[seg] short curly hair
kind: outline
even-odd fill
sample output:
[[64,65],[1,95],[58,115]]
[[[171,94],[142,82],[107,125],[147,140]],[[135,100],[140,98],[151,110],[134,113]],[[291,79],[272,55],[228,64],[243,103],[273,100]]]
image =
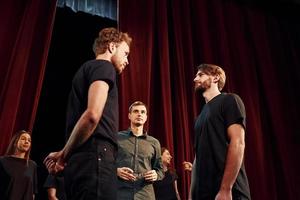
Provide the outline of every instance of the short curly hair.
[[124,33],[119,31],[115,28],[111,27],[112,28],[105,28],[100,31],[98,36],[95,40],[93,46],[93,50],[96,56],[100,54],[102,54],[107,50],[109,43],[111,43],[112,42],[117,44],[117,45],[124,41],[130,46],[132,39],[128,34],[129,33]]

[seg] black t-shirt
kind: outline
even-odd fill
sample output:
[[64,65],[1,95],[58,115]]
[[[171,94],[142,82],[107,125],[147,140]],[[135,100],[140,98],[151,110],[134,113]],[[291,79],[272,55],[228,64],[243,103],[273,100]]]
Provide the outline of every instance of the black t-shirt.
[[37,180],[37,166],[35,162],[31,160],[28,160],[28,164],[26,159],[18,158],[9,156],[5,156],[0,158],[0,199],[11,200],[32,200],[34,194],[38,193]]
[[177,174],[173,171],[168,170],[168,171],[165,172],[165,175],[163,179],[158,181],[155,181],[153,185],[154,187],[155,194],[156,200],[177,200],[176,192],[174,186],[174,181],[178,179],[178,178]]
[[64,177],[62,176],[55,175],[49,174],[43,186],[43,187],[47,189],[50,188],[55,188],[56,190],[56,197],[60,200],[67,200],[66,195],[64,187]]
[[[241,124],[245,129],[246,125],[246,117],[244,104],[238,95],[223,93],[218,95],[209,101],[203,108],[195,123],[195,139],[196,161],[196,176],[195,184],[192,195],[193,195],[193,199],[214,199],[220,188],[221,183],[225,166],[228,145],[230,144],[227,135],[227,128],[233,124]],[[250,198],[250,192],[247,177],[243,163],[233,188],[233,195],[238,194]]]
[[107,100],[100,120],[92,136],[94,136],[106,139],[112,142],[117,145],[116,135],[118,130],[119,123],[118,102],[118,90],[116,80],[116,72],[114,66],[110,62],[103,60],[90,60],[83,64],[77,72],[74,77],[72,83],[72,88],[69,96],[68,107],[67,106],[66,134],[68,139],[75,125],[87,107],[88,99],[88,91],[91,84],[95,81],[101,80],[106,82],[109,86],[109,90]]

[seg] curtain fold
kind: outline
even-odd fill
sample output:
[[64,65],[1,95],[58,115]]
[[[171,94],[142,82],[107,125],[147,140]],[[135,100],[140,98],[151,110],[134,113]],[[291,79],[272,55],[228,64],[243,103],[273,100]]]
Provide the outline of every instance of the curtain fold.
[[100,16],[101,17],[105,17],[113,20],[117,20],[117,1],[119,0],[58,0],[57,5],[58,7],[62,7],[66,6],[70,8],[75,12],[80,11],[94,15]]
[[13,0],[0,3],[0,22],[1,26],[0,37],[1,44],[0,53],[0,108],[0,155],[4,153],[11,137],[16,130],[23,129],[32,130],[44,73],[47,57],[48,50],[50,43],[51,35],[54,18],[56,1],[44,1],[40,0],[24,1]]
[[185,160],[193,161],[193,123],[203,104],[202,99],[193,92],[193,80],[196,70],[196,65],[203,63],[212,63],[223,66],[227,74],[227,81],[224,91],[237,93],[241,96],[245,103],[247,114],[246,146],[245,161],[253,199],[299,199],[299,172],[300,162],[296,157],[300,152],[300,138],[298,128],[300,119],[297,115],[300,110],[299,102],[300,96],[296,89],[299,84],[300,76],[299,64],[300,52],[300,33],[298,5],[284,4],[277,3],[272,5],[239,3],[233,0],[191,0],[183,1],[153,0],[143,1],[134,0],[130,1],[120,1],[120,17],[119,26],[122,31],[128,31],[134,38],[132,45],[128,69],[121,75],[120,86],[120,99],[121,129],[128,127],[127,110],[128,106],[135,100],[143,100],[149,107],[149,117],[148,124],[149,134],[159,139],[162,145],[170,148],[174,159],[173,163],[180,177],[179,181],[180,191],[183,199],[187,199],[189,188],[190,174],[182,170],[181,163]]

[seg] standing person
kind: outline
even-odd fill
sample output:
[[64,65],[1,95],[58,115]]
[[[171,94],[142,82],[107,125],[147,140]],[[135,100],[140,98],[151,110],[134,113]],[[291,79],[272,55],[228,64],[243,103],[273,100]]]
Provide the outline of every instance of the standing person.
[[127,33],[121,32],[114,28],[104,28],[99,32],[99,36],[95,40],[93,48],[96,59],[85,62],[74,76],[67,109],[67,118],[66,129],[68,140],[62,151],[50,153],[45,159],[44,162],[47,168],[50,173],[55,173],[64,169],[64,178],[67,197],[70,200],[88,199],[93,200],[112,200],[116,199],[116,184],[117,178],[115,160],[117,152],[117,134],[119,122],[118,103],[117,73],[121,73],[128,64],[129,46],[132,40]]
[[197,119],[195,123],[195,151],[196,153],[192,171],[191,195],[193,200],[211,199],[220,200],[246,200],[250,199],[250,192],[243,160],[244,157],[246,117],[244,104],[238,95],[231,93],[222,93],[220,92],[224,86],[226,77],[222,68],[218,66],[210,64],[201,64],[196,75],[194,80],[195,86],[195,90],[201,92],[204,98],[206,103]]
[[163,174],[161,158],[161,149],[159,141],[153,137],[149,136],[144,129],[144,125],[147,119],[147,110],[146,105],[142,102],[136,100],[129,108],[129,112],[128,117],[130,121],[130,127],[128,130],[119,132],[118,137],[119,150],[118,153],[117,160],[118,188],[118,200],[155,200],[155,195],[153,187],[153,181],[160,180],[163,178]]
[[178,191],[177,185],[177,181],[178,177],[175,171],[176,170],[171,169],[170,166],[172,157],[169,151],[166,147],[162,147],[161,150],[162,155],[162,159],[164,175],[165,175],[163,179],[159,181],[154,182],[154,187],[156,200],[179,200],[181,199]]
[[34,161],[30,160],[31,138],[30,132],[22,130],[17,132],[12,138],[5,155],[6,156],[0,157],[0,199],[11,200],[33,200],[38,191],[37,182],[37,166]]

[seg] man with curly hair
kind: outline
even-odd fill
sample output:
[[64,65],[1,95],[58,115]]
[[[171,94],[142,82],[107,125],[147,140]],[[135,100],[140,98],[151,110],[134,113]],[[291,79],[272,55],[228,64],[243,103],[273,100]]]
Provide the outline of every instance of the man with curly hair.
[[105,200],[103,199],[111,200],[116,199],[116,183],[117,179],[115,162],[117,151],[117,138],[119,113],[118,112],[118,91],[116,79],[117,73],[120,74],[128,64],[129,47],[132,40],[130,36],[126,33],[121,32],[114,28],[105,28],[99,32],[99,36],[95,40],[93,48],[96,58],[84,63],[74,76],[67,109],[66,132],[68,140],[62,151],[50,153],[46,158],[44,162],[49,172],[54,173],[64,170],[65,186],[68,199],[89,199],[94,200],[98,199]]

